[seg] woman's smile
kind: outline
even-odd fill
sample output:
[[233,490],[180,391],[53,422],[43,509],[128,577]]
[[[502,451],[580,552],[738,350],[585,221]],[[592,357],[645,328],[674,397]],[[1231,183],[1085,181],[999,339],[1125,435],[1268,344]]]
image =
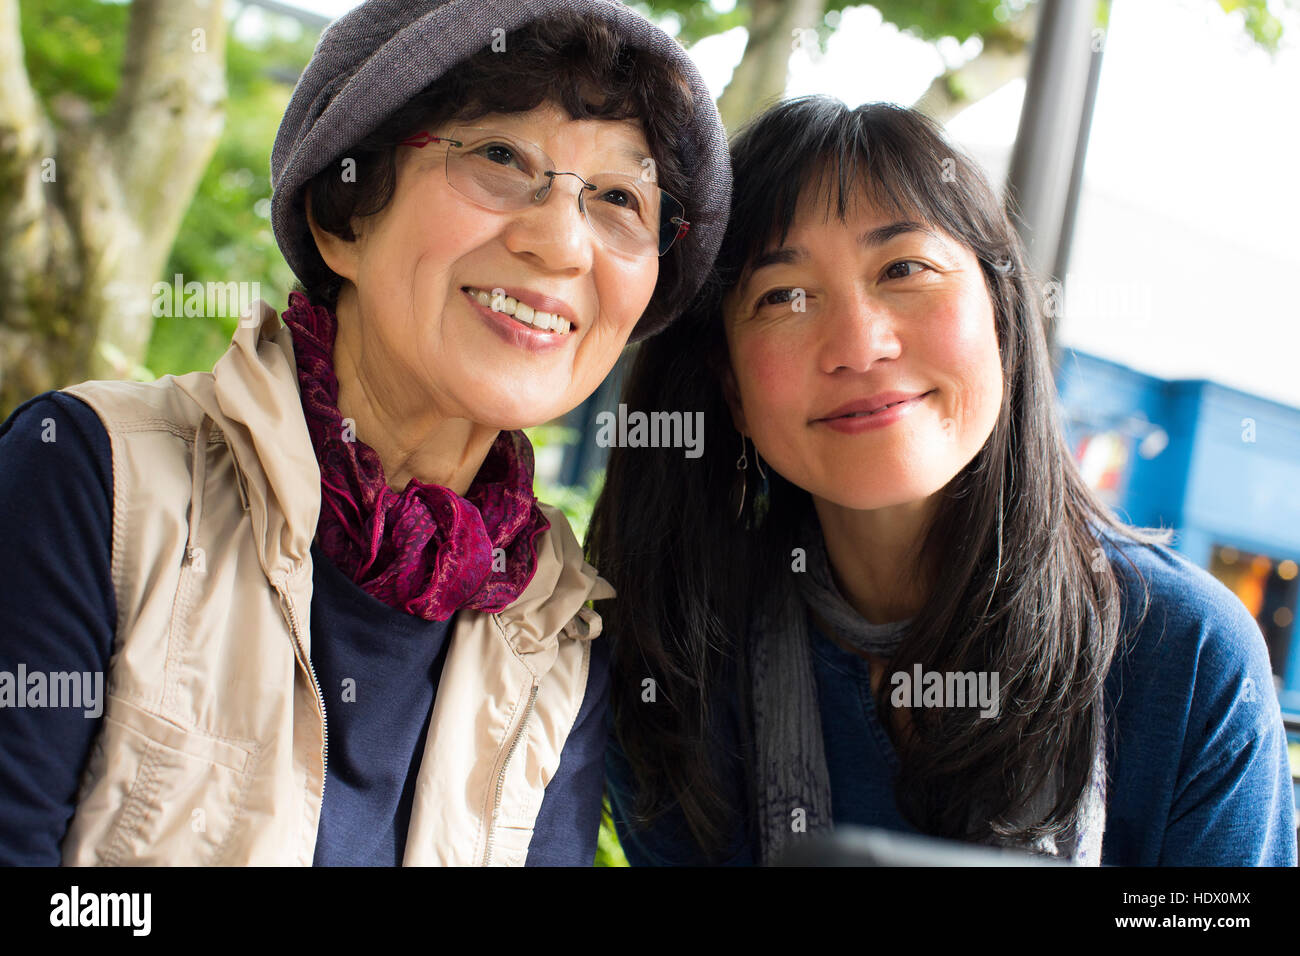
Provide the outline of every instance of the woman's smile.
[[844,405],[825,416],[813,420],[810,425],[823,426],[845,434],[856,434],[885,427],[901,420],[920,407],[935,390],[897,398],[886,395]]
[[491,300],[484,305],[474,294],[462,290],[462,294],[471,307],[491,330],[507,343],[532,352],[550,352],[563,348],[570,340],[570,333],[544,330],[522,322],[517,316],[491,307]]
[[563,301],[529,291],[496,287],[490,290],[479,286],[464,286],[460,289],[484,306],[514,317],[523,325],[560,334],[567,334],[574,324],[572,307]]

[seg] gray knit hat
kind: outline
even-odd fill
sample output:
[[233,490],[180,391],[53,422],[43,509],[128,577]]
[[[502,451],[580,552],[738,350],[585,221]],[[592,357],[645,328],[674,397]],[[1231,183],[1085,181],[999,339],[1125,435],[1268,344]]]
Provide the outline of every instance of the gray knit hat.
[[[451,67],[491,44],[495,37],[560,12],[575,13],[610,24],[627,44],[664,56],[687,78],[694,102],[693,120],[680,134],[680,162],[689,186],[681,199],[691,225],[681,255],[683,301],[673,304],[678,313],[707,277],[725,231],[730,199],[731,171],[726,136],[713,100],[695,65],[679,43],[643,17],[614,0],[368,0],[327,26],[298,82],[279,129],[271,156],[272,225],[283,255],[300,280],[324,266],[307,223],[301,190],[313,177]],[[676,316],[647,313],[631,334],[635,342],[664,328]]]

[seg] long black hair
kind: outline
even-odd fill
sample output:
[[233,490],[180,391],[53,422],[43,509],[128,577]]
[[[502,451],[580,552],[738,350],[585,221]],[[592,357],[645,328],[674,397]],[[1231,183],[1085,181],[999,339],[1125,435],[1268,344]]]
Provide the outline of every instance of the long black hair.
[[[736,673],[753,612],[768,600],[794,600],[790,558],[800,522],[812,507],[810,495],[770,470],[764,519],[754,513],[754,469],[750,468],[746,513],[737,519],[739,438],[724,399],[721,377],[729,362],[720,301],[769,242],[783,243],[805,189],[825,181],[841,222],[857,189],[879,209],[937,227],[975,252],[993,304],[1004,382],[1000,415],[984,447],[945,487],[918,552],[930,595],[887,669],[999,673],[1001,705],[996,719],[982,719],[969,707],[911,711],[915,745],[905,749],[895,794],[902,812],[923,833],[968,840],[1056,835],[1073,826],[1103,725],[1104,681],[1121,638],[1120,582],[1098,539],[1103,533],[1164,544],[1168,535],[1124,526],[1084,483],[1063,436],[1048,350],[1022,243],[983,173],[921,113],[884,103],[850,109],[834,98],[815,96],[779,102],[733,138],[734,191],[729,225],[711,281],[675,325],[639,346],[622,399],[631,410],[704,412],[703,455],[690,459],[679,451],[613,448],[587,539],[589,559],[617,588],[618,598],[597,605],[613,643],[613,703],[616,735],[636,778],[635,818],[645,822],[677,803],[702,850],[715,853],[738,808],[726,805],[709,742],[710,710],[722,698],[724,676]],[[1058,766],[1064,773],[1059,799],[1044,818],[1012,822]],[[656,704],[643,702],[644,679],[657,682]]]

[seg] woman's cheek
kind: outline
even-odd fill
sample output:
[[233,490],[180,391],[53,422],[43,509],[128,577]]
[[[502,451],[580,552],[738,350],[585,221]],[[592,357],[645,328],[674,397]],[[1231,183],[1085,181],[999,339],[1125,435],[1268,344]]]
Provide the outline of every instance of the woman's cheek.
[[607,318],[611,319],[617,333],[627,332],[629,336],[651,300],[659,275],[659,259],[648,257],[637,258],[618,257],[612,259],[606,268],[597,273],[596,291]]
[[759,389],[779,401],[793,394],[806,393],[803,384],[803,373],[800,367],[801,359],[806,358],[806,344],[780,329],[774,329],[755,337],[755,343],[748,360]]
[[748,429],[751,433],[769,438],[766,444],[784,444],[794,437],[784,434],[790,427],[808,393],[802,384],[796,361],[796,354],[787,346],[770,335],[742,344],[737,351],[736,367],[742,370],[740,381],[741,398],[746,414]]
[[930,346],[929,364],[948,380],[948,389],[955,400],[949,413],[965,434],[963,444],[979,449],[996,421],[1002,394],[1001,358],[994,329],[991,305],[986,301],[969,303],[967,308],[940,315],[927,339]]

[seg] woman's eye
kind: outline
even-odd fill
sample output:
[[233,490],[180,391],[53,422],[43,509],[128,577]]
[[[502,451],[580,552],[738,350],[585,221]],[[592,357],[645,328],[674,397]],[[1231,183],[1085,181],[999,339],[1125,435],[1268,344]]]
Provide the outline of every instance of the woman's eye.
[[[901,260],[887,266],[884,272],[886,278],[895,279],[905,278],[922,270],[930,268],[926,264],[916,260]],[[913,272],[907,268],[912,266],[916,267]]]
[[609,189],[601,194],[600,200],[635,212],[640,210],[640,204],[634,194],[622,189]]
[[765,306],[786,304],[792,301],[794,296],[794,290],[789,288],[781,288],[772,290],[760,296],[757,301],[756,306],[760,308]]
[[480,148],[479,152],[492,163],[505,166],[513,165],[517,166],[521,163],[511,148],[502,144],[490,144]]

